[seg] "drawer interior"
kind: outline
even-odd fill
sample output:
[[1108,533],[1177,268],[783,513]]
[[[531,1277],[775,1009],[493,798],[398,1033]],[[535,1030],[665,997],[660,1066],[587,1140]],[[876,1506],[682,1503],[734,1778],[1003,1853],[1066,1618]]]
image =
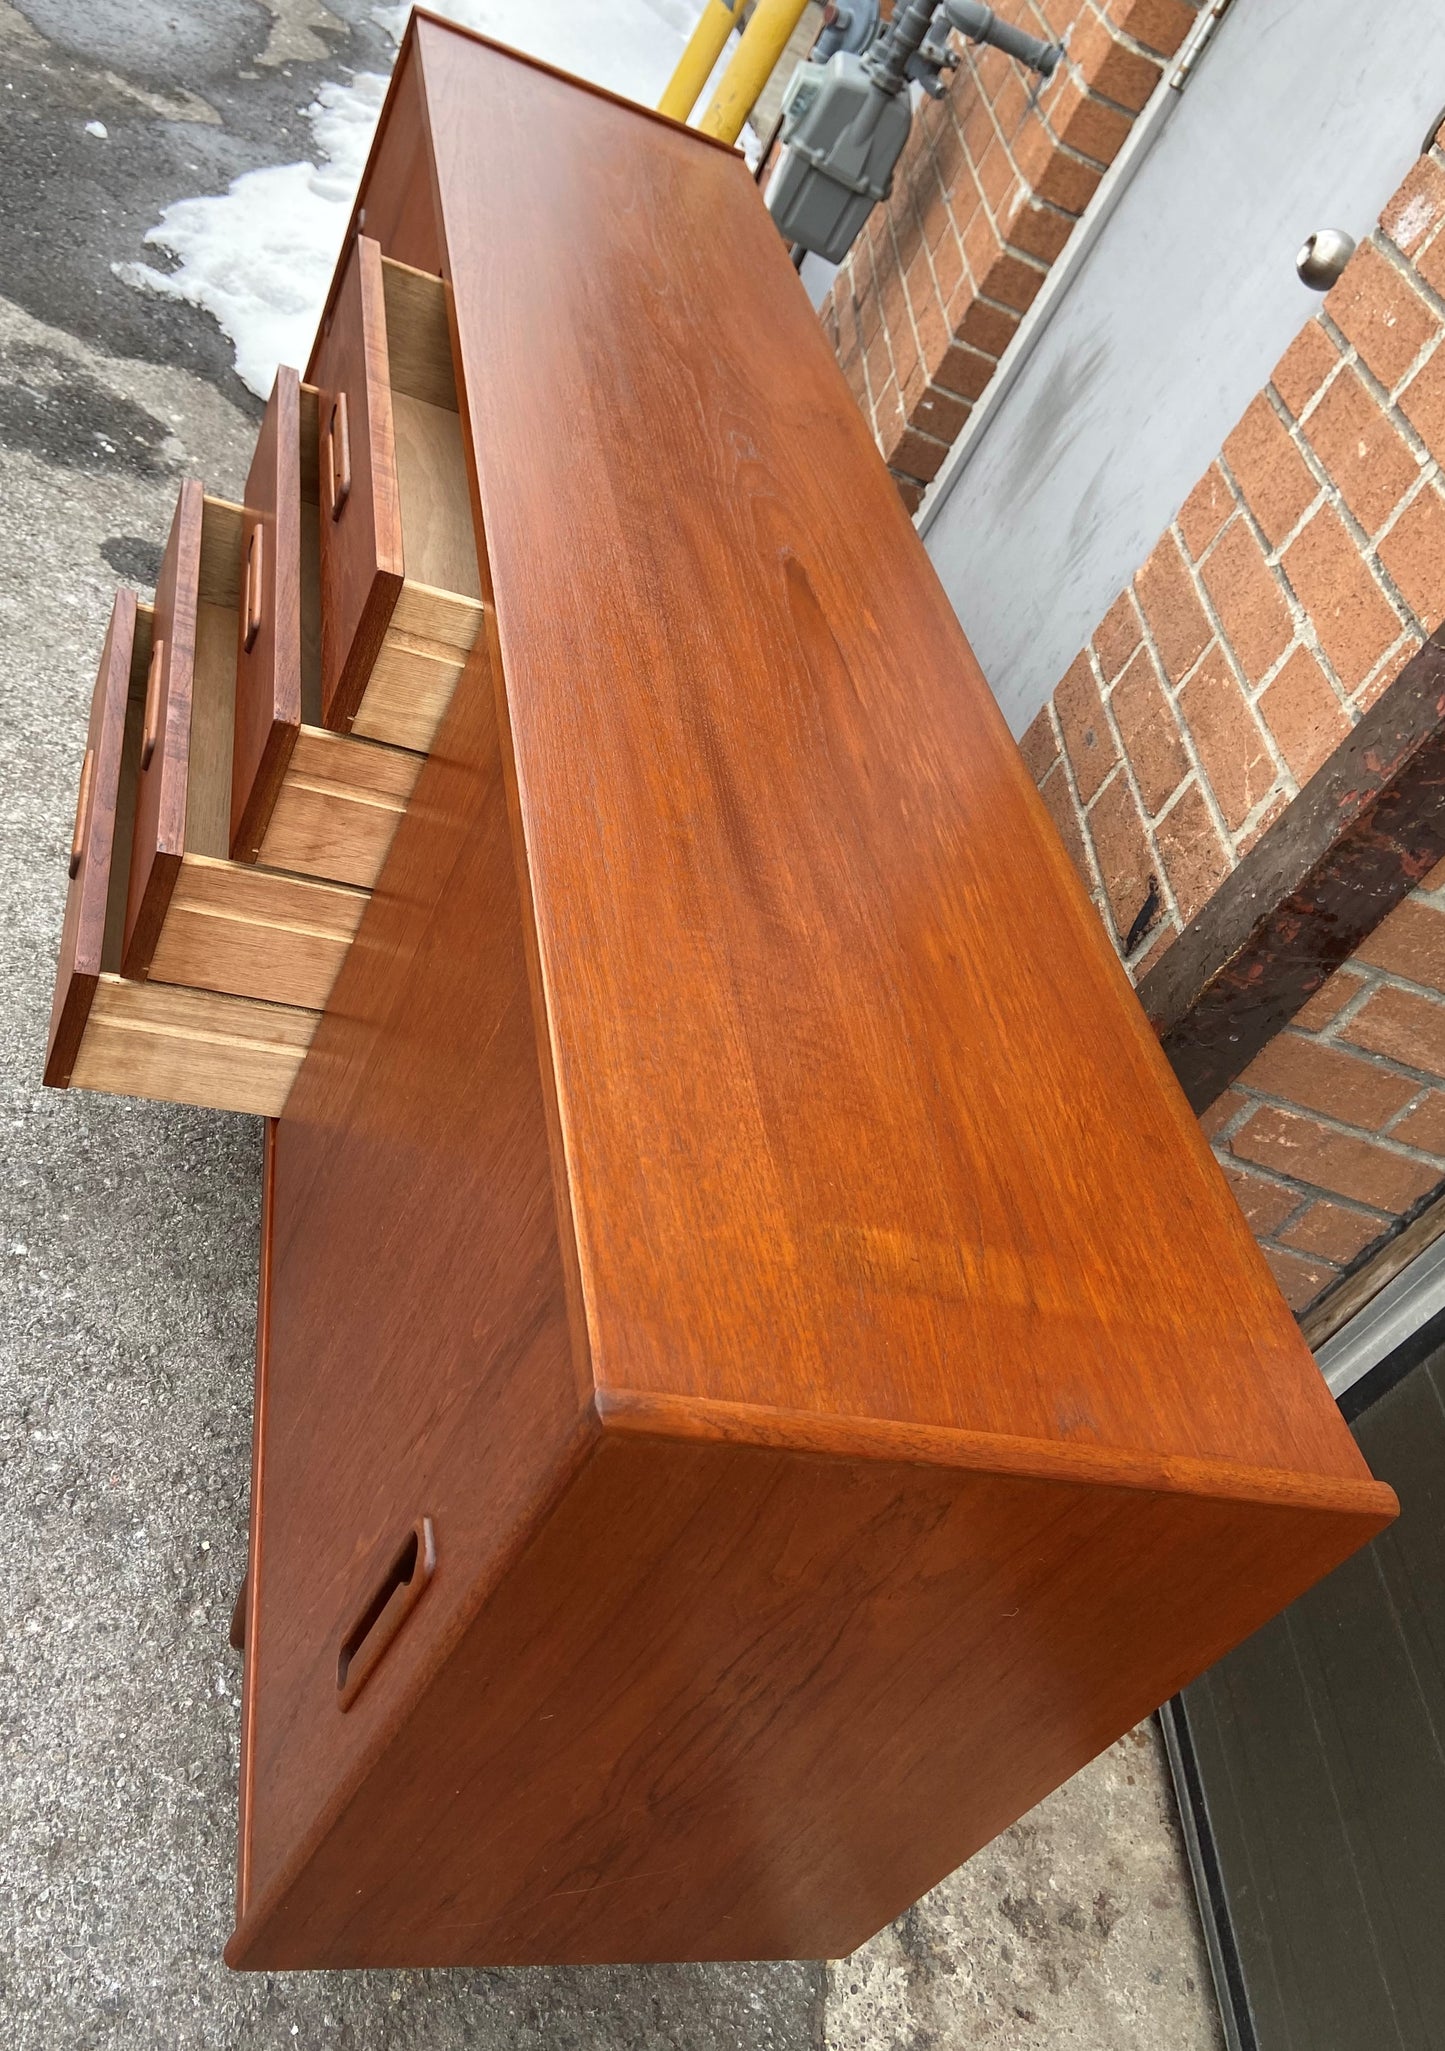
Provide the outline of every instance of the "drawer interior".
[[316,388],[302,384],[299,393],[300,440],[299,453],[300,491],[300,628],[301,684],[300,713],[302,725],[322,726],[322,714],[319,473],[317,465],[318,409]]
[[[357,468],[357,502],[393,524],[389,577],[373,579],[382,602],[354,717],[328,718],[326,641],[334,626],[327,580],[342,529],[331,503],[335,449],[327,443],[336,394],[283,371],[261,432],[243,509],[183,483],[152,607],[119,597],[91,724],[107,709],[106,803],[94,860],[68,903],[46,1081],[278,1116],[359,924],[460,671],[480,634],[483,589],[453,365],[446,289],[439,278],[389,261],[359,237],[369,282],[355,312],[367,373],[356,419],[370,454]],[[249,671],[246,657],[258,641],[267,659]],[[82,821],[95,810],[83,792]]]
[[440,279],[384,258],[381,265],[405,577],[411,582],[481,601],[477,545],[456,392],[444,285]]
[[317,1014],[311,1010],[153,983],[128,981],[121,977],[128,881],[153,634],[153,610],[121,594],[106,647],[109,656],[119,627],[131,636],[127,672],[112,679],[125,693],[119,760],[97,750],[78,820],[77,843],[83,850],[67,907],[45,1077],[46,1083],[271,1116],[279,1116],[315,1028]]
[[203,507],[185,822],[185,852],[218,859],[229,858],[231,781],[235,713],[236,665],[244,517],[242,508],[206,496]]
[[163,814],[168,802],[185,821],[180,851],[163,839],[143,840],[151,814],[145,802],[137,802],[122,964],[125,975],[317,1010],[323,1007],[365,909],[368,893],[351,885],[280,873],[229,859],[240,598],[247,523],[242,508],[207,497],[202,502],[195,588],[193,654],[188,668],[173,654],[165,731],[148,770],[142,759],[140,774],[164,778]]
[[153,608],[137,603],[116,800],[100,967],[102,974],[120,974],[124,934],[127,886],[135,824],[136,801],[147,679],[152,650]]
[[[262,577],[257,665],[249,664],[244,634],[238,639],[236,723],[232,773],[232,855],[261,866],[370,889],[377,877],[420,770],[421,756],[324,729],[322,721],[318,391],[281,369],[247,488],[245,545],[250,548],[253,526],[264,523],[269,550],[294,547],[298,599],[294,645],[284,641],[281,562],[270,552]],[[249,603],[248,567],[242,556],[241,605]]]

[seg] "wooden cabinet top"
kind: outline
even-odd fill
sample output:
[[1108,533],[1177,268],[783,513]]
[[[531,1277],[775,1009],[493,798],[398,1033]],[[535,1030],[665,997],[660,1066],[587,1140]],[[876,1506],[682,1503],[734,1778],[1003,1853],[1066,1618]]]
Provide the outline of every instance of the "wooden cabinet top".
[[1061,847],[740,156],[476,39],[420,19],[412,59],[421,68],[509,735],[514,827],[530,887],[538,980],[593,1374],[599,1390],[1354,1473],[1360,1465]]

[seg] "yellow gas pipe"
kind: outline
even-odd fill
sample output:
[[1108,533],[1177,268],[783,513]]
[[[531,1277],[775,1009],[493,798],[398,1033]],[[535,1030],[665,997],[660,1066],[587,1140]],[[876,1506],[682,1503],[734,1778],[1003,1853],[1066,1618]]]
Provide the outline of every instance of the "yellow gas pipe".
[[658,111],[680,121],[687,121],[734,27],[740,23],[746,0],[708,0],[671,79],[658,104]]
[[698,126],[702,132],[728,142],[734,142],[780,58],[807,5],[807,0],[757,0],[754,12],[725,71],[712,100]]

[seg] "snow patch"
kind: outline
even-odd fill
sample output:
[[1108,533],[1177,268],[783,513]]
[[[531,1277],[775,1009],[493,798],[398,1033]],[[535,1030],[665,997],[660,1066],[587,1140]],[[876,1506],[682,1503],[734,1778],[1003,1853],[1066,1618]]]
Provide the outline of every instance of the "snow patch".
[[[224,194],[184,199],[170,206],[144,239],[176,259],[169,272],[144,263],[115,264],[114,274],[140,288],[201,307],[213,316],[234,345],[236,373],[257,396],[269,395],[278,363],[305,366],[388,83],[379,73],[357,73],[348,82],[323,85],[308,113],[317,160],[256,170],[238,177]],[[547,0],[443,0],[434,11],[649,106],[656,104],[703,6],[696,0]],[[410,5],[376,6],[373,16],[396,44],[404,32]]]
[[269,396],[279,362],[304,369],[388,82],[379,74],[359,73],[349,85],[325,84],[308,110],[318,161],[270,167],[241,175],[223,195],[187,199],[172,204],[144,239],[177,259],[170,273],[137,262],[112,267],[129,283],[209,311],[234,345],[236,374],[258,396]]

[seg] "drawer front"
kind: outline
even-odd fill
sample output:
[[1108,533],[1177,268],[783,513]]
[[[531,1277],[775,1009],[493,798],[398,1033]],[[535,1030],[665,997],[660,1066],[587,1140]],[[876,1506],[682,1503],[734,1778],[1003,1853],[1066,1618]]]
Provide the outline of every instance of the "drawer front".
[[245,489],[237,632],[236,674],[229,847],[233,859],[249,863],[257,857],[302,720],[300,384],[296,371],[282,366],[267,406]]
[[324,1006],[369,899],[366,891],[279,874],[253,866],[187,854],[180,865],[151,961],[150,980],[319,1010]]
[[116,593],[94,690],[69,857],[70,880],[61,939],[44,1076],[45,1083],[59,1088],[68,1085],[102,969],[121,783],[121,773],[138,606],[134,593],[124,588]]
[[275,869],[334,880],[367,889],[374,886],[421,769],[422,756],[305,726],[301,727],[260,851],[260,861]]
[[183,481],[157,583],[128,887],[122,967],[128,977],[145,975],[185,847],[192,702],[199,596],[204,494],[199,481]]
[[322,702],[324,723],[335,730],[348,731],[388,625],[405,574],[380,249],[375,241],[358,236],[316,356],[322,617]]

